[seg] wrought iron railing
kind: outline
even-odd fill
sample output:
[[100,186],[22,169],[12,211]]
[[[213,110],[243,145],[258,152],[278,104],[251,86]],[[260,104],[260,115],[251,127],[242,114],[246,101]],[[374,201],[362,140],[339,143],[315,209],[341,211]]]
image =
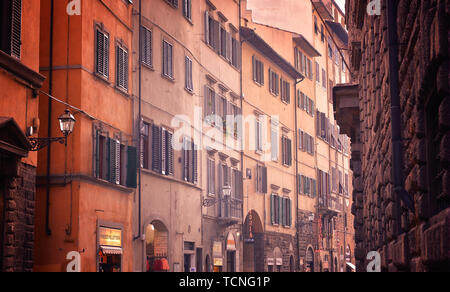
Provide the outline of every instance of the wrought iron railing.
[[219,218],[226,219],[242,219],[243,205],[243,201],[229,196],[224,196],[226,197],[221,198],[219,202]]

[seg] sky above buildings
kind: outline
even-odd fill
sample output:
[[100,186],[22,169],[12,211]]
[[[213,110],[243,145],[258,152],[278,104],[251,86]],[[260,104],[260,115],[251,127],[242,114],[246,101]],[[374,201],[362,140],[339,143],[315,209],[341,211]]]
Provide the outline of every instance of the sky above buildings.
[[345,6],[346,0],[335,0],[338,5],[339,5],[341,9],[345,14]]

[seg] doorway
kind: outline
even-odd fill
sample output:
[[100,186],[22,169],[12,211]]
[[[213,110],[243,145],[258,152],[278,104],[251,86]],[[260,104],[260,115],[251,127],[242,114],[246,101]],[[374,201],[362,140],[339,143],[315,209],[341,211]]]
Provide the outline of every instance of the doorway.
[[232,272],[232,273],[236,272],[236,252],[234,251],[228,251],[227,254],[227,272]]
[[192,255],[188,254],[185,254],[184,257],[184,272],[187,273],[191,272],[191,263]]
[[205,264],[206,272],[209,273],[211,272],[211,262],[210,257],[211,256],[207,255],[205,260]]
[[260,217],[256,212],[252,210],[248,214],[245,221],[244,228],[244,247],[243,254],[244,268],[244,272],[264,272],[265,268],[264,257],[264,232],[260,218]]
[[203,272],[203,257],[202,250],[201,248],[197,248],[196,253],[196,268],[197,272]]
[[168,230],[162,222],[158,221],[154,221],[146,227],[146,252],[147,268],[147,272],[168,272],[170,269],[169,264],[168,251],[169,237]]

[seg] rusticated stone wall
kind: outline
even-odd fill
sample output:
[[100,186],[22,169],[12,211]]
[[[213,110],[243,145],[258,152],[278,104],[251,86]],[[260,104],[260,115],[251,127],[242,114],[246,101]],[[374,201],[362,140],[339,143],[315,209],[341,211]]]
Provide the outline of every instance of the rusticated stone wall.
[[[3,177],[2,182],[2,198],[4,201],[4,208],[3,229],[3,241],[0,246],[3,248],[2,257],[2,271],[7,272],[32,272],[33,268],[34,229],[35,199],[35,186],[36,168],[25,164],[19,163],[17,167],[16,176],[10,177]],[[3,167],[15,167],[15,163],[11,164],[1,166]]]
[[359,83],[361,147],[360,155],[354,156],[354,165],[362,165],[356,174],[353,211],[355,215],[356,243],[355,251],[358,271],[365,271],[367,263],[366,257],[369,251],[380,251],[383,271],[450,271],[450,114],[449,77],[449,35],[450,0],[398,0],[397,23],[399,44],[399,57],[400,97],[401,101],[405,183],[407,192],[414,199],[416,210],[411,213],[395,195],[391,176],[392,164],[391,121],[389,90],[389,63],[386,0],[382,0],[382,16],[369,16],[364,9],[367,1],[352,0],[347,2],[347,13],[352,53],[352,64],[355,75],[354,83]]

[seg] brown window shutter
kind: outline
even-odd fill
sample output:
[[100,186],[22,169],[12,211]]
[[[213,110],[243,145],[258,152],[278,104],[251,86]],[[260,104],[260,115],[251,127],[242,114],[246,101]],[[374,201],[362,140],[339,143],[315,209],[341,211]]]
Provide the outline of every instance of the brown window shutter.
[[15,57],[19,59],[21,58],[21,54],[22,36],[21,38],[22,30],[22,0],[12,0],[12,4],[11,11],[12,9],[11,34],[11,56]]
[[268,171],[267,167],[263,167],[262,170],[262,193],[266,194],[268,191]]
[[207,10],[205,13],[205,40],[206,44],[210,44],[210,40],[209,19],[210,19],[209,17],[209,13]]

